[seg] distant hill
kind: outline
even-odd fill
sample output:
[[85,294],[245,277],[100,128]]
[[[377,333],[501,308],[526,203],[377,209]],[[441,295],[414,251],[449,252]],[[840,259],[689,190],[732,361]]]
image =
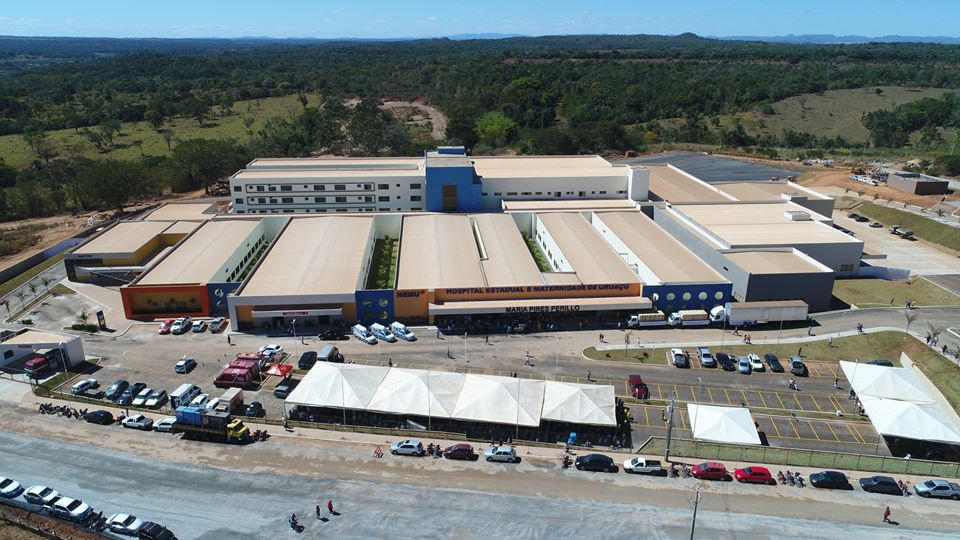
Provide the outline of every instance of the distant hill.
[[851,44],[876,42],[893,43],[913,43],[960,44],[960,37],[938,36],[909,36],[897,35],[875,36],[849,35],[838,36],[831,34],[803,34],[799,35],[789,34],[780,36],[733,36],[717,37],[716,39],[735,41],[756,41],[776,43],[807,44]]

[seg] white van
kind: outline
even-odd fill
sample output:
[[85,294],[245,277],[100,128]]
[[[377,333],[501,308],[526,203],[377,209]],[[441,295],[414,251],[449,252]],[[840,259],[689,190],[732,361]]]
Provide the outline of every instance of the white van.
[[395,321],[390,325],[390,329],[395,336],[401,339],[408,341],[414,341],[417,339],[415,334],[412,331],[408,330],[406,326],[399,322]]
[[375,323],[370,326],[370,331],[378,338],[384,341],[389,342],[395,342],[398,340],[389,329],[379,323]]
[[180,406],[188,406],[194,398],[198,396],[201,392],[199,387],[190,383],[184,383],[177,388],[174,392],[170,394],[170,404],[173,409],[175,409]]
[[360,324],[356,324],[351,328],[352,334],[360,340],[368,344],[376,344],[377,340],[375,336],[364,326]]

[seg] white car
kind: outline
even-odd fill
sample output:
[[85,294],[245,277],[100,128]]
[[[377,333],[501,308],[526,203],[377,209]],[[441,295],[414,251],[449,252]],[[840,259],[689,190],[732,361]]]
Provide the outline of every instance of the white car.
[[192,327],[192,332],[197,333],[201,333],[206,331],[207,327],[207,322],[200,320],[193,322]]
[[159,389],[150,394],[146,400],[144,404],[147,408],[155,409],[159,408],[165,404],[168,398],[167,394],[165,390]]
[[269,344],[264,346],[259,349],[259,353],[268,358],[272,358],[277,355],[281,354],[283,351],[283,347],[277,344]]
[[513,446],[498,446],[496,447],[492,447],[485,450],[484,455],[487,461],[492,462],[498,462],[515,463],[519,461],[519,459]]
[[0,477],[0,496],[7,498],[14,498],[18,496],[23,492],[23,488],[20,483],[12,479]]
[[23,494],[24,499],[30,503],[37,505],[48,506],[59,497],[59,493],[57,491],[42,485],[35,485],[27,489]]
[[126,428],[145,430],[151,430],[153,426],[153,420],[141,414],[137,414],[126,418],[122,422],[122,426]]
[[425,454],[425,451],[421,441],[414,439],[407,439],[393,443],[390,447],[391,454],[398,455],[404,455],[421,456]]
[[765,366],[761,360],[760,356],[755,353],[751,353],[747,355],[748,360],[753,371],[765,371]]
[[220,403],[220,398],[212,398],[206,402],[204,406],[204,410],[209,411],[216,410]]
[[209,332],[214,333],[218,332],[223,328],[225,321],[225,317],[217,317],[212,319],[209,326]]
[[90,378],[81,381],[75,384],[71,388],[71,393],[75,395],[79,395],[85,393],[89,390],[94,389],[99,387],[99,383],[96,379]]
[[175,320],[170,329],[170,333],[175,334],[182,334],[186,332],[191,328],[192,324],[192,319],[189,317],[182,317]]
[[132,401],[131,405],[139,407],[142,407],[153,392],[151,388],[147,387],[142,390]]
[[153,426],[156,431],[161,432],[172,432],[173,425],[176,421],[176,417],[166,417],[156,422],[155,422]]
[[116,533],[131,536],[136,536],[143,525],[143,522],[135,516],[124,514],[114,514],[109,517],[106,522],[109,529]]
[[194,398],[189,404],[190,407],[195,407],[203,409],[205,408],[210,399],[209,394],[201,393]]
[[52,513],[57,516],[66,519],[78,522],[83,520],[88,515],[92,512],[92,508],[88,505],[80,500],[67,497],[61,497],[54,502],[51,508]]

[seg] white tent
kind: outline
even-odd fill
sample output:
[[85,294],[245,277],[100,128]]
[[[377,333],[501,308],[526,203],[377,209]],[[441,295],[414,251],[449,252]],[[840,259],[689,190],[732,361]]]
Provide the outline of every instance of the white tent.
[[960,444],[960,433],[954,427],[950,419],[940,410],[939,406],[933,403],[919,403],[861,395],[860,401],[877,431],[883,435],[920,440],[953,444]]
[[872,396],[912,402],[931,403],[935,400],[929,395],[925,386],[913,369],[888,367],[845,361],[841,361],[840,365],[853,390],[861,397]]
[[318,361],[284,402],[287,410],[297,405],[321,407],[340,407],[350,409],[364,410],[374,395],[378,387],[390,368],[385,367],[350,364],[334,364]]
[[410,369],[392,368],[385,376],[367,406],[367,410],[399,414],[407,414],[438,417],[450,417],[452,413],[465,378],[463,374]]
[[616,426],[615,401],[614,387],[609,386],[577,384],[551,381],[546,381],[541,419],[595,425]]
[[507,424],[517,424],[525,426],[539,426],[543,403],[545,382],[541,380],[532,380],[508,377],[467,374],[452,416],[457,419],[484,422]]
[[718,442],[740,444],[761,444],[754,421],[750,412],[747,408],[737,407],[725,407],[688,403],[687,408],[689,420],[693,430],[694,439]]

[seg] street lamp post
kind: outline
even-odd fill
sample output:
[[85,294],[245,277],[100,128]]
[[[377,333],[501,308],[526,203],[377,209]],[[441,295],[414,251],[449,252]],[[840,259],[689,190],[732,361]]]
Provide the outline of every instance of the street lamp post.
[[299,354],[299,350],[297,342],[296,323],[297,321],[295,317],[291,322],[292,331],[294,339],[295,353],[295,354]]
[[555,372],[559,373],[559,341],[561,340],[557,336],[555,346],[556,344],[555,353]]
[[700,487],[698,485],[696,492],[693,502],[693,513],[690,532],[690,540],[694,540],[695,528],[696,519],[698,506],[701,499]]
[[672,397],[669,405],[668,406],[669,411],[667,433],[666,437],[666,441],[664,453],[664,461],[667,462],[669,461],[670,451],[670,447],[672,434],[673,424],[673,419],[675,404],[675,397]]
[[467,332],[464,332],[464,352],[465,370],[465,374],[466,372],[466,364],[468,363],[467,354]]

